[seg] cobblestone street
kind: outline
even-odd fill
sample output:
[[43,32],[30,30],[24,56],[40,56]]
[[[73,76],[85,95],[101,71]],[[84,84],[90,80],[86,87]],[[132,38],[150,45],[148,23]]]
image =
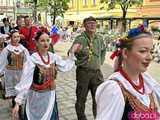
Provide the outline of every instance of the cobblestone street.
[[[57,81],[56,79],[57,86],[56,90],[57,92],[58,104],[60,120],[77,120],[75,110],[75,106],[74,108],[76,98],[75,93],[76,84],[75,75],[75,67],[72,71],[64,73],[59,72],[58,74]],[[0,120],[11,120],[10,115],[10,111],[11,101],[7,100],[5,101],[1,99],[0,100]],[[59,42],[55,47],[55,49],[59,55],[65,56],[71,44],[72,43],[65,42],[67,43],[61,42]],[[112,66],[111,68],[112,60],[111,62],[108,58],[110,54],[111,53],[107,53],[106,58],[105,64],[102,66],[102,70],[104,75],[104,78],[107,78],[110,73],[111,75],[112,71]],[[92,109],[92,102],[91,98],[90,93],[89,94],[86,105],[86,113],[88,120],[93,120]],[[160,64],[152,63],[152,65],[149,71],[153,77],[160,81],[160,77],[158,77],[158,71],[160,71]]]

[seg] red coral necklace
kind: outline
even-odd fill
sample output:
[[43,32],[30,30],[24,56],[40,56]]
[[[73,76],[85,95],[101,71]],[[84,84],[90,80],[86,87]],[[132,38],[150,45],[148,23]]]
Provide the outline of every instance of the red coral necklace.
[[[131,80],[127,74],[126,72],[125,74],[125,72],[122,68],[120,69],[119,70],[122,75],[123,77],[124,75],[124,77],[132,86],[135,90],[141,94],[144,94],[144,80],[141,74],[139,76],[139,82],[140,80],[139,85],[137,85]],[[139,90],[143,89],[142,90],[142,91]]]
[[47,65],[50,63],[50,57],[48,53],[47,51],[47,54],[48,60],[46,62],[43,57],[40,53],[39,51],[38,54],[40,57],[43,63]]

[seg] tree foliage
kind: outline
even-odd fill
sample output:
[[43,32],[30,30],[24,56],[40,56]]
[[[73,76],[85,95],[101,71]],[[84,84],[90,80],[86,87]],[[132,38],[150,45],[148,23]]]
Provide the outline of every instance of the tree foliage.
[[70,0],[25,0],[25,2],[33,3],[33,17],[36,22],[37,20],[37,16],[36,18],[37,13],[37,9],[41,9],[45,10],[50,14],[52,18],[53,24],[55,24],[55,20],[57,16],[62,16],[63,18],[65,11],[67,11],[69,7],[68,2],[69,4]]
[[33,11],[33,17],[35,24],[37,21],[37,10],[39,2],[40,1],[42,0],[24,0],[25,3],[32,3],[32,6],[31,7]]
[[131,8],[133,6],[142,6],[143,2],[143,0],[99,0],[102,2],[100,3],[105,3],[107,6],[108,10],[114,9],[115,8],[119,6],[121,8],[122,12],[122,18],[123,22],[122,20],[122,25],[125,26],[125,20],[127,13],[128,8]]
[[53,19],[53,24],[55,24],[55,20],[57,16],[62,16],[63,18],[65,11],[67,11],[69,7],[68,2],[69,4],[70,0],[49,0],[48,5],[48,9],[50,14]]

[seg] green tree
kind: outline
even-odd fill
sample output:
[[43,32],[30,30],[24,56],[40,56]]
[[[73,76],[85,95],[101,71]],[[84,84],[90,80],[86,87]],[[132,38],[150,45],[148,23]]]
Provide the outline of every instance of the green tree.
[[35,24],[37,21],[37,10],[38,4],[38,0],[24,0],[25,3],[32,3],[33,7],[33,17]]
[[122,12],[122,31],[125,32],[126,30],[126,17],[128,8],[131,8],[133,6],[142,6],[143,2],[143,0],[99,0],[102,2],[100,3],[105,3],[107,6],[108,10],[114,9],[114,8],[119,6],[121,8]]
[[68,2],[69,4],[70,0],[25,0],[26,3],[32,3],[33,5],[33,16],[34,22],[37,22],[37,9],[41,9],[45,10],[50,13],[50,14],[52,18],[52,23],[55,24],[55,20],[57,16],[59,16],[63,17],[65,12],[66,11],[67,11],[69,7]]
[[49,0],[48,3],[48,11],[50,14],[52,18],[52,22],[54,26],[55,22],[55,20],[57,16],[59,16],[63,17],[65,12],[67,11],[69,7],[68,2],[69,4],[70,0]]

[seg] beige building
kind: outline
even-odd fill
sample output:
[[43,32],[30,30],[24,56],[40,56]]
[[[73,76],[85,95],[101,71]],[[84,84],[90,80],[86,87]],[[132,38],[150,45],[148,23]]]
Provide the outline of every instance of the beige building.
[[139,9],[139,11],[141,14],[141,16],[155,16],[153,17],[157,16],[160,16],[160,11],[159,13],[160,9],[160,0],[144,0],[143,6]]
[[17,16],[22,15],[22,16],[26,15],[30,15],[31,17],[32,13],[32,9],[30,4],[24,4],[24,0],[0,0],[0,19],[5,18],[3,17],[7,17],[11,19],[15,20]]
[[[122,16],[122,12],[120,8],[118,8],[111,10],[107,11],[106,5],[105,5],[101,3],[100,4],[100,0],[71,0],[69,6],[69,10],[66,12],[64,17],[65,21],[78,23],[82,22],[82,20],[86,17],[90,16],[99,17],[106,17],[115,16],[119,17]],[[128,17],[135,16],[140,16],[141,13],[139,12],[137,12],[137,8],[135,7],[128,9],[127,17],[128,15]]]
[[4,17],[10,17],[14,18],[15,16],[15,0],[0,0],[0,19],[2,19]]
[[100,8],[103,6],[100,4],[100,0],[71,0],[69,4],[69,10],[65,13],[64,17],[65,21],[70,21],[74,22],[74,21],[78,22],[82,22],[83,19],[89,16],[93,16],[95,17],[100,16],[104,16],[109,15],[106,10],[106,9],[101,10]]

